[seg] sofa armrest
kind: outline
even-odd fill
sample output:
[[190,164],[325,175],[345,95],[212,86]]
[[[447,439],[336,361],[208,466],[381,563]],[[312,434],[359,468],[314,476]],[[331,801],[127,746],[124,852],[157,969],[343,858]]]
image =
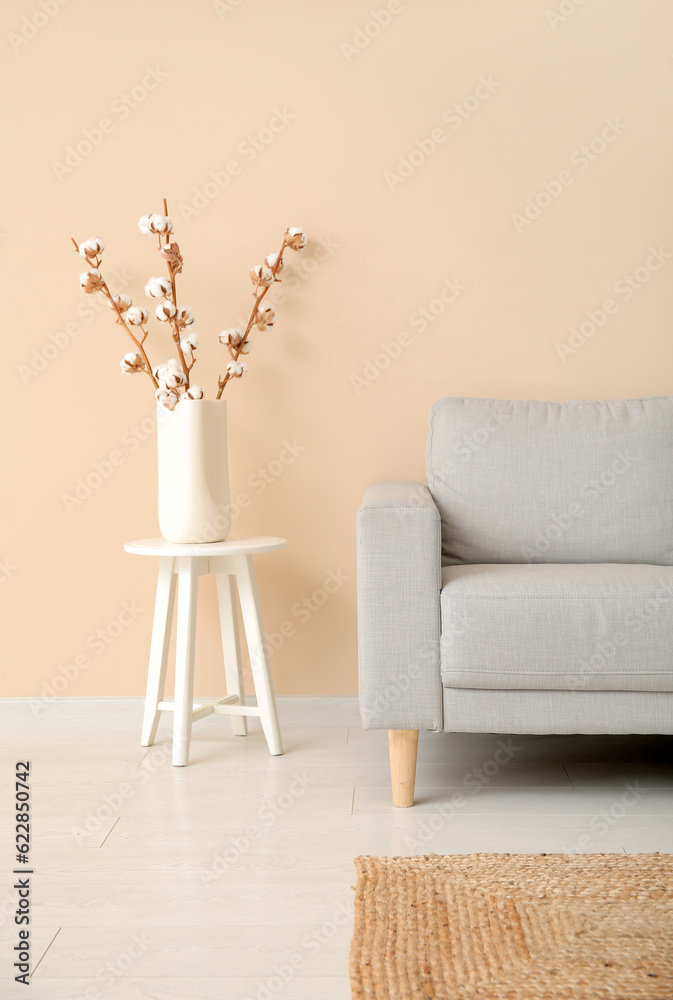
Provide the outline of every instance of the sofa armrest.
[[378,482],[367,489],[357,519],[359,682],[360,708],[364,728],[441,730],[442,726],[442,697],[440,665],[441,526],[439,514],[428,488],[418,482]]

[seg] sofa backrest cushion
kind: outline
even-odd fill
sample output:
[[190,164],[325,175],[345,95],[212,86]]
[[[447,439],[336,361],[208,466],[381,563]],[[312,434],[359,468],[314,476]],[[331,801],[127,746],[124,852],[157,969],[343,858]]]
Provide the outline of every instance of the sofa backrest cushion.
[[673,565],[673,396],[626,400],[553,402],[450,398],[438,401],[431,409],[427,459],[428,485],[441,514],[443,564],[609,562]]

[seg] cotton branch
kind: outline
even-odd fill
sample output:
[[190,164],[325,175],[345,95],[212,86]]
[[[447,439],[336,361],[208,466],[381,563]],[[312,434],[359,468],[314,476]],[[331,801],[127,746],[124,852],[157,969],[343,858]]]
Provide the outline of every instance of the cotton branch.
[[[106,283],[101,274],[101,282],[97,290],[101,291],[105,295],[116,314],[117,319],[136,346],[143,359],[145,366],[144,370],[150,378],[156,390],[158,384],[153,374],[151,364],[143,346],[144,341],[147,336],[147,331],[143,331],[143,336],[142,341],[137,339],[126,322]],[[97,256],[91,263],[96,269],[100,270],[100,261]],[[79,246],[73,237],[71,238],[77,252],[79,253]]]
[[[237,361],[247,341],[251,331],[257,320],[260,305],[273,283],[273,282],[263,287],[258,284],[258,290],[255,294],[255,302],[242,338],[239,343],[235,346],[231,352],[232,360]],[[286,238],[284,237],[274,265],[271,270],[275,282],[276,278],[276,274],[282,264],[282,255],[287,246]],[[218,392],[216,398],[220,399],[227,383],[232,377],[228,372],[222,377],[218,378]],[[261,286],[262,288],[261,292],[258,291]]]

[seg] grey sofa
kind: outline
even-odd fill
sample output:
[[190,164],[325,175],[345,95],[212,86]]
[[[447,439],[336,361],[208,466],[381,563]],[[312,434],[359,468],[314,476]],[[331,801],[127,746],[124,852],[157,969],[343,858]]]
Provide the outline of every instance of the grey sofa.
[[382,482],[368,488],[358,515],[358,620],[361,717],[365,729],[388,729],[394,805],[413,805],[418,731],[521,733],[673,733],[673,396],[611,401],[544,402],[446,398],[432,406],[427,454],[427,486],[413,482]]

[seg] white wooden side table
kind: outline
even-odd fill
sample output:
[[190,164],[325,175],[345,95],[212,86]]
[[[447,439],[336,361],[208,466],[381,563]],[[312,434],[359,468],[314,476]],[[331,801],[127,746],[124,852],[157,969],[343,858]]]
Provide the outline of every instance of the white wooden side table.
[[[127,553],[160,557],[141,744],[145,746],[153,745],[161,711],[174,712],[172,764],[181,767],[188,763],[192,723],[212,713],[230,715],[234,735],[247,735],[246,716],[259,716],[270,753],[279,756],[283,751],[267,654],[252,555],[282,548],[287,544],[283,538],[260,536],[245,539],[201,544],[176,544],[157,538],[134,541],[123,545]],[[194,660],[198,577],[214,573],[216,580],[227,689],[227,696],[211,704],[194,704]],[[257,707],[246,706],[237,621],[234,582],[238,591],[257,701]],[[175,694],[174,703],[163,701],[176,583],[178,587]]]

